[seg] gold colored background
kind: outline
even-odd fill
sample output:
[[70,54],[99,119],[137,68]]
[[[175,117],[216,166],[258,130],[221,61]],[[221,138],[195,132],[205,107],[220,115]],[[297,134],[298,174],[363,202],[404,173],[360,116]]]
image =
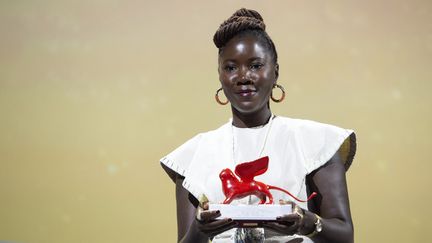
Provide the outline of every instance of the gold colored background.
[[218,106],[212,98],[218,86],[217,51],[212,42],[212,37],[219,24],[241,6],[256,9],[262,13],[280,56],[280,82],[287,89],[287,98],[283,104],[272,104],[274,114],[315,120],[355,129],[358,137],[358,152],[353,165],[347,175],[348,179],[356,242],[432,242],[431,225],[430,161],[432,112],[431,84],[432,72],[432,3],[428,1],[323,1],[319,0],[241,1],[138,1],[93,0],[89,1],[0,1],[0,240],[25,243],[114,242],[174,242],[176,238],[174,186],[158,165],[160,158],[197,133],[218,127],[230,117],[229,107]]

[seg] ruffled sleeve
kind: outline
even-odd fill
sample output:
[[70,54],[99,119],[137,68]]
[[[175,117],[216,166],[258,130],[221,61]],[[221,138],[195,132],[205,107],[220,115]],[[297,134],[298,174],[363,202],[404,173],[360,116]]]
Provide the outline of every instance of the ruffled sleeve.
[[353,130],[341,128],[336,126],[312,121],[305,120],[300,127],[298,135],[298,138],[300,142],[300,148],[302,151],[304,158],[305,167],[308,174],[320,167],[329,161],[338,150],[339,150],[346,169],[348,170],[353,160],[356,150],[356,136]]
[[198,134],[186,142],[164,157],[160,159],[160,162],[178,174],[184,177],[186,172],[188,169],[196,152],[200,142],[202,134]]
[[161,159],[160,162],[178,174],[184,177],[182,185],[187,190],[197,199],[204,194],[210,201],[218,202],[223,199],[223,195],[220,184],[219,173],[223,168],[229,168],[232,160],[231,153],[232,146],[228,146],[231,140],[230,131],[230,123],[227,123],[215,130],[205,132],[197,135],[183,144],[179,147]]

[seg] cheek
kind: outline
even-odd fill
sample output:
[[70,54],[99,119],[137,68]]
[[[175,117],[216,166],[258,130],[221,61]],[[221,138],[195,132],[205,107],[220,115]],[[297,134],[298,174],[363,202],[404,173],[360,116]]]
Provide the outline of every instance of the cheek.
[[228,85],[234,83],[234,81],[236,77],[236,75],[232,74],[228,74],[223,72],[219,74],[219,79],[223,84]]
[[258,75],[259,77],[259,79],[263,86],[269,84],[267,85],[273,86],[273,84],[275,81],[275,76],[272,72],[268,71],[264,71],[266,72],[263,72]]
[[222,84],[226,83],[227,82],[227,78],[225,74],[221,73],[219,75],[219,79]]
[[266,79],[275,80],[276,76],[275,77],[275,73],[273,69],[268,69],[270,70],[266,70],[263,74],[263,75]]

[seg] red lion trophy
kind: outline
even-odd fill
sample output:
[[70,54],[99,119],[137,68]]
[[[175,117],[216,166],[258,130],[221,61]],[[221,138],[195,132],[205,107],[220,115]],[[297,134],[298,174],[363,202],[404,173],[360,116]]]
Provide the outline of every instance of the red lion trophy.
[[[294,196],[288,191],[278,187],[265,184],[265,183],[254,180],[254,177],[265,173],[268,169],[269,157],[265,156],[254,161],[241,163],[235,167],[235,174],[240,178],[238,179],[231,170],[227,168],[222,170],[219,176],[222,182],[222,186],[223,192],[226,198],[222,204],[229,204],[235,199],[243,198],[250,195],[254,195],[261,199],[260,204],[273,204],[273,197],[270,190],[278,190],[283,192],[300,202],[305,202],[316,196],[316,192],[312,193],[307,200],[302,200]],[[268,202],[265,201],[268,197]]]

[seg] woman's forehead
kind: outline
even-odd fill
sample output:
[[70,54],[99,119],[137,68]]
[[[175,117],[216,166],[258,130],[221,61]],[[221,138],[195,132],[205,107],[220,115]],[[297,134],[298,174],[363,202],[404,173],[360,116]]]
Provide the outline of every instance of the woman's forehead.
[[252,58],[258,58],[267,59],[270,54],[263,44],[255,37],[251,36],[247,36],[243,37],[235,37],[228,42],[223,49],[219,57],[226,60],[230,59],[245,58],[249,59]]

